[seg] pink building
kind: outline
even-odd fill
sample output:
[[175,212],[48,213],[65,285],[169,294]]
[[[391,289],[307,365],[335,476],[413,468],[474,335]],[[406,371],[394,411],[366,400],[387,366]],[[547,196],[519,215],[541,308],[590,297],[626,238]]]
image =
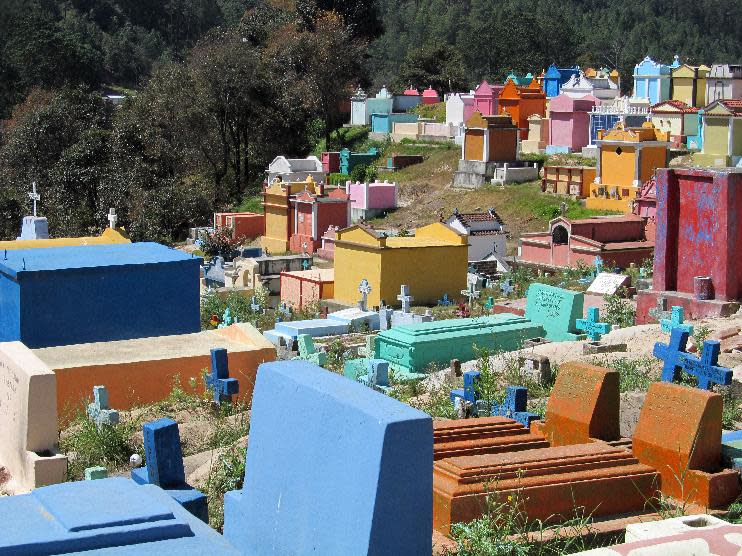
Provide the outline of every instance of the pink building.
[[437,92],[431,87],[430,87],[424,91],[422,95],[422,104],[435,104],[440,102],[440,98]]
[[312,304],[324,300],[334,298],[334,269],[315,269],[300,271],[285,271],[280,274],[280,300],[297,310],[303,309]]
[[264,234],[265,228],[265,216],[262,214],[247,212],[241,213],[214,213],[214,228],[231,228],[232,232],[232,238],[235,239],[241,238],[246,239],[256,238]]
[[331,224],[343,228],[350,226],[350,198],[340,189],[335,189],[327,195],[315,195],[306,190],[303,191],[291,200],[294,210],[293,233],[290,238],[290,250],[294,252],[302,252],[313,253],[321,247],[321,235]]
[[340,170],[340,152],[323,152],[321,156],[322,167],[324,172],[328,174],[333,173],[338,173]]
[[547,154],[579,151],[590,143],[590,114],[594,107],[601,103],[598,99],[590,95],[576,98],[563,93],[551,99],[549,106],[550,116],[549,132],[550,142],[546,149]]
[[337,232],[339,227],[330,225],[321,238],[321,246],[317,251],[317,255],[321,258],[327,260],[334,260],[334,254],[335,242],[337,238]]
[[388,181],[381,182],[377,181],[370,183],[350,182],[346,182],[346,194],[351,198],[351,219],[354,222],[360,219],[368,220],[397,207],[398,186],[396,182],[389,183]]
[[485,79],[477,87],[474,92],[474,106],[471,112],[478,111],[484,116],[494,115],[498,115],[498,97],[503,88],[503,85],[490,85]]

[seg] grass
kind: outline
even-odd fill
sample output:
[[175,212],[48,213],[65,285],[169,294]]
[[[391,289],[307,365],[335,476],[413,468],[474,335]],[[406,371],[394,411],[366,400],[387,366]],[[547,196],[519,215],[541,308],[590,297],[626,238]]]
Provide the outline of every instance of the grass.
[[649,385],[658,379],[657,361],[651,357],[643,357],[636,359],[631,359],[624,357],[613,359],[604,356],[602,357],[594,357],[590,362],[595,365],[615,370],[619,372],[620,378],[620,392],[641,391],[647,391]]
[[411,113],[417,114],[420,118],[431,119],[440,123],[445,123],[446,119],[446,105],[443,101],[439,103],[431,104],[419,104],[410,110]]
[[242,200],[240,204],[231,209],[235,212],[249,212],[262,214],[264,211],[262,203],[263,200],[262,195],[246,195]]

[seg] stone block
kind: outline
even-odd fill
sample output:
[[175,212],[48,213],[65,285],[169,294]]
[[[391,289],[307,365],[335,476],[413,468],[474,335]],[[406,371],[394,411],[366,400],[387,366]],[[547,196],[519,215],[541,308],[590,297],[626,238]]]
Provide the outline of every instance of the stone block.
[[[280,554],[320,554],[324,555],[375,554],[430,554],[432,550],[432,422],[429,416],[366,387],[303,361],[262,364],[258,373],[253,400],[251,428],[244,490],[226,493],[224,537],[250,556]],[[276,418],[276,398],[292,410]]]
[[593,439],[612,441],[620,439],[620,423],[619,372],[579,362],[566,362],[561,367],[546,407],[545,420],[532,423],[532,430],[545,436],[552,446],[559,446],[589,442]]
[[433,430],[434,446],[434,461],[452,457],[482,454],[500,453],[548,447],[548,443],[541,435],[533,433],[521,423],[506,417],[483,417],[479,418],[435,421]]
[[[551,383],[553,377],[549,357],[536,354],[527,354],[518,357],[518,361],[520,372],[526,377],[542,385],[546,385]],[[525,341],[524,346],[525,349]]]
[[108,472],[107,468],[100,466],[86,468],[84,474],[86,480],[97,480],[104,479],[108,477]]
[[705,507],[714,508],[730,503],[740,494],[739,474],[736,470],[721,470],[721,438],[722,396],[706,391],[665,382],[651,384],[633,438],[633,452],[640,461],[657,469],[662,476],[661,489],[663,493],[684,502],[691,502]]
[[509,496],[520,495],[529,520],[565,521],[584,509],[585,514],[597,517],[643,510],[647,500],[655,496],[659,478],[658,473],[650,467],[642,464],[629,452],[601,442],[535,449],[508,453],[455,457],[437,461],[434,466],[433,525],[436,530],[449,535],[451,523],[468,522],[482,516],[488,494],[493,495],[499,503],[507,503]]
[[2,488],[13,493],[26,492],[38,487],[64,481],[67,465],[67,457],[57,453],[58,443],[58,429],[56,405],[56,375],[21,342],[0,343],[0,467],[4,467],[11,480]]
[[583,344],[583,354],[590,355],[595,354],[619,352],[627,352],[627,344],[608,344],[598,341],[593,342],[587,342]]
[[22,223],[21,235],[16,239],[21,240],[38,240],[49,239],[48,225],[48,221],[46,217],[30,216],[24,216]]
[[662,520],[637,523],[631,523],[626,526],[625,542],[631,542],[661,538],[700,530],[711,530],[729,525],[729,523],[712,515],[705,515],[701,514],[676,517]]
[[561,341],[578,340],[583,337],[577,327],[576,321],[583,317],[584,296],[583,292],[577,292],[543,284],[535,283],[528,287],[525,315],[527,319],[542,325],[546,332],[545,337],[553,341]]

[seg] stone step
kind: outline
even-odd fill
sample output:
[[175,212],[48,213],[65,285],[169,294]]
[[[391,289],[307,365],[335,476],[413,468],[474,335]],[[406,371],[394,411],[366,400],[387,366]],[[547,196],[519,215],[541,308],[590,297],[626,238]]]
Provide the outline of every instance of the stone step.
[[461,456],[494,453],[499,453],[549,447],[543,436],[531,433],[526,427],[510,418],[502,417],[484,417],[461,420],[438,421],[434,423],[434,460]]
[[660,476],[653,468],[642,464],[629,452],[601,442],[530,450],[500,454],[479,455],[449,458],[434,463],[433,493],[434,511],[434,529],[449,535],[451,523],[469,522],[482,516],[485,511],[488,496],[494,496],[495,503],[507,503],[518,497],[529,520],[547,520],[554,523],[564,521],[582,513],[594,517],[640,511],[656,493],[660,483]]

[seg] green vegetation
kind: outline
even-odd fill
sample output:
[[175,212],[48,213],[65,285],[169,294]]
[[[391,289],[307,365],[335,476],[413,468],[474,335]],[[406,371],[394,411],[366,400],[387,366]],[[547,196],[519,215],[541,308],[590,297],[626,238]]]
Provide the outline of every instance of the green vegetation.
[[619,290],[618,294],[604,295],[605,305],[605,309],[601,316],[602,320],[610,324],[624,328],[629,327],[634,325],[636,314],[636,310]]
[[421,118],[433,120],[440,123],[445,123],[446,119],[446,106],[444,102],[433,104],[420,104],[412,109],[411,112],[416,114]]
[[604,356],[595,358],[590,362],[595,365],[615,370],[619,372],[620,376],[620,392],[643,391],[647,391],[651,383],[659,379],[658,363],[654,358],[648,357],[643,357],[636,359],[630,359],[626,357],[610,358]]

